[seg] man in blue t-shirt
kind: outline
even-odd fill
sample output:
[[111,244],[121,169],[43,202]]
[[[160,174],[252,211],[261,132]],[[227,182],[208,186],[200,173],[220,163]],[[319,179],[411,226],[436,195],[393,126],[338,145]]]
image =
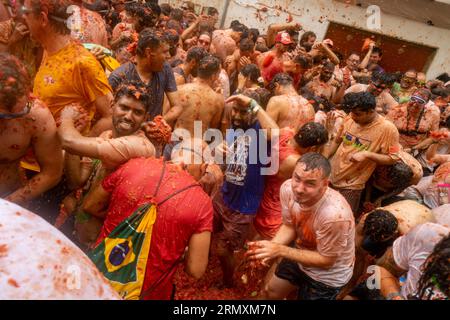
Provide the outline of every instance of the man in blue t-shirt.
[[[223,284],[228,287],[233,286],[233,277],[235,266],[233,251],[241,249],[248,236],[250,228],[259,206],[264,190],[264,167],[269,164],[270,141],[278,129],[276,122],[265,112],[256,100],[244,95],[231,96],[226,102],[232,105],[231,117],[232,121],[231,129],[227,130],[225,147],[227,156],[225,178],[221,193],[214,203],[215,211],[215,220],[217,229],[217,243],[218,253],[223,272]],[[260,129],[267,129],[266,133]],[[253,96],[250,92],[248,96]]]

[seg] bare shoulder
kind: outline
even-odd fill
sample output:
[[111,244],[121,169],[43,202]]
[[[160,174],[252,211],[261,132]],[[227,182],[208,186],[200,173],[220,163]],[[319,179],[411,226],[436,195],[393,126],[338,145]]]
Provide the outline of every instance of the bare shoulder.
[[270,97],[269,104],[283,104],[287,103],[287,98],[284,96],[273,96],[271,99]]
[[44,125],[48,126],[52,126],[56,127],[54,118],[50,111],[45,104],[41,101],[37,99],[33,101],[29,114],[27,115],[27,119],[32,120],[35,124],[36,126],[40,126]]

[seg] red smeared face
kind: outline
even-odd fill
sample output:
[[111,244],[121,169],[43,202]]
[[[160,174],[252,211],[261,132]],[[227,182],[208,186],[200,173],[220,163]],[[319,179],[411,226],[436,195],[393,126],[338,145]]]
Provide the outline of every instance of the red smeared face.
[[113,108],[113,116],[112,114],[114,130],[117,136],[125,136],[130,135],[134,133],[139,130],[141,126],[144,122],[146,118],[146,110],[144,105],[140,102],[130,97],[123,96],[116,102]]
[[292,189],[294,196],[295,200],[301,205],[306,206],[311,206],[318,202],[322,197],[326,190],[328,186],[328,178],[324,177],[323,171],[319,169],[306,170],[306,164],[302,163],[298,163],[296,167],[293,174],[292,179]]

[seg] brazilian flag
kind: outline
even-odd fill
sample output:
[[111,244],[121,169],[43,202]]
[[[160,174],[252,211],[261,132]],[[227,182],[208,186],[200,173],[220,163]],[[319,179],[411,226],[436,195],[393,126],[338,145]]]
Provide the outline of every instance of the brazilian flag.
[[128,218],[120,224],[95,248],[90,252],[89,257],[109,281],[113,287],[124,299],[131,300],[138,300],[140,297],[144,281],[151,241],[153,226],[156,220],[157,214],[157,206],[154,204],[147,204],[140,207]]

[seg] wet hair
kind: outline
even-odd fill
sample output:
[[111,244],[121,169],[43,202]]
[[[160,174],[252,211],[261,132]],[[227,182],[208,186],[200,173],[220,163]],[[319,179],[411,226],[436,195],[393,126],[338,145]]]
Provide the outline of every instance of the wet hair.
[[432,253],[428,257],[422,267],[423,272],[421,277],[418,282],[418,291],[417,289],[418,298],[422,300],[429,300],[432,296],[433,291],[432,290],[436,285],[440,291],[448,297],[450,297],[450,263],[449,265],[450,257],[450,234],[442,238],[434,248]]
[[181,22],[183,19],[183,10],[178,8],[176,8],[172,10],[170,14],[170,18],[176,21]]
[[379,83],[384,84],[387,86],[392,86],[394,83],[396,79],[394,74],[383,72],[374,72],[371,78],[372,82],[381,82]]
[[356,93],[349,93],[344,96],[343,103],[343,110],[347,113],[357,110],[366,112],[368,111],[375,110],[376,106],[376,99],[371,93],[367,92],[360,92]]
[[314,146],[320,146],[328,142],[328,133],[325,127],[321,124],[314,122],[309,122],[302,126],[296,134],[295,133],[294,139],[297,144],[303,148],[313,147]]
[[206,15],[207,14],[208,16],[212,16],[216,14],[217,14],[218,16],[219,12],[215,7],[208,7]]
[[214,28],[210,23],[209,21],[200,21],[200,23],[198,25],[199,35],[207,33],[211,38],[211,34],[214,29]]
[[256,90],[246,89],[242,92],[242,95],[246,96],[255,100],[261,107],[262,105],[261,97]]
[[394,164],[388,167],[387,172],[389,178],[393,186],[402,190],[406,188],[411,185],[411,181],[413,177],[414,174],[411,168],[403,162],[399,161]]
[[233,27],[241,24],[240,21],[236,20],[232,20],[234,21],[231,21],[230,26],[231,29],[233,29]]
[[152,10],[153,13],[155,17],[159,19],[160,14],[161,16],[162,11],[160,6],[156,0],[150,1],[147,0],[145,4],[144,5]]
[[412,181],[414,174],[411,168],[402,161],[399,161],[394,164],[389,166],[378,166],[374,174],[381,172],[379,171],[387,170],[386,174],[393,187],[393,189],[384,194],[377,198],[377,201],[383,201],[387,199],[390,199],[400,193],[405,189],[412,185]]
[[253,64],[248,64],[241,69],[240,73],[244,76],[249,78],[252,82],[257,83],[259,78],[261,77],[261,74],[259,69],[257,65]]
[[440,87],[435,87],[431,89],[432,97],[434,99],[438,98],[436,97],[440,97],[447,98],[449,95],[450,97],[450,88]]
[[127,12],[133,17],[137,18],[139,31],[140,31],[146,28],[150,28],[154,27],[156,23],[155,19],[160,15],[161,10],[157,4],[156,6],[151,3],[140,4],[142,3],[131,2],[133,3],[127,3],[125,7],[126,12]]
[[219,72],[221,68],[221,64],[220,59],[212,55],[208,55],[201,59],[198,66],[198,77],[202,79],[206,79],[211,77]]
[[19,59],[12,55],[5,53],[0,53],[0,104],[10,110],[16,105],[18,100],[29,93],[31,89],[31,80],[27,71]]
[[305,166],[305,170],[308,171],[318,169],[322,170],[323,176],[327,178],[330,176],[331,172],[331,167],[330,163],[328,159],[322,155],[318,153],[311,152],[305,154],[297,161],[297,165],[301,163],[306,165]]
[[292,85],[293,83],[293,78],[289,75],[286,73],[279,73],[275,75],[275,76],[271,81],[268,86],[268,89],[273,92],[275,88],[275,84],[277,84],[277,83],[282,86]]
[[439,80],[445,83],[449,81],[450,81],[450,77],[448,73],[447,72],[440,74],[437,78],[436,76],[436,80]]
[[139,56],[143,56],[145,55],[145,51],[148,47],[152,50],[158,49],[161,45],[161,44],[165,42],[165,40],[163,36],[160,32],[156,32],[149,28],[142,30],[139,36],[139,37],[136,50],[136,54]]
[[336,109],[335,105],[332,102],[325,98],[319,96],[313,95],[315,94],[310,91],[304,87],[300,89],[300,94],[311,103],[313,107],[315,112],[322,111],[327,113],[332,110]]
[[46,12],[51,27],[56,33],[66,35],[70,34],[71,31],[68,27],[66,21],[71,15],[68,11],[69,6],[73,5],[73,1],[69,0],[31,0],[31,9],[37,14],[41,12]]
[[260,44],[256,44],[255,49],[256,50],[262,53],[264,53],[270,50],[269,49],[268,47],[263,44],[259,43]]
[[324,63],[323,66],[324,69],[329,69],[330,71],[334,71],[335,67],[335,65],[331,62],[328,61]]
[[172,29],[168,29],[164,31],[163,36],[163,37],[165,41],[169,46],[169,52],[172,58],[173,57],[175,56],[177,52],[177,48],[179,43],[180,37],[176,30]]
[[191,1],[183,1],[182,5],[183,4],[186,4],[190,11],[196,10],[195,9],[195,4]]
[[200,47],[191,47],[187,52],[186,58],[186,62],[190,62],[194,59],[197,63],[198,64],[204,57],[208,55],[208,53],[204,48]]
[[255,46],[255,44],[252,39],[246,38],[242,38],[240,42],[239,47],[240,51],[243,52],[253,51]]
[[255,44],[257,40],[260,35],[260,33],[258,29],[254,28],[250,28],[249,31],[249,37]]
[[377,242],[382,242],[396,234],[398,226],[398,221],[396,217],[390,212],[386,210],[380,209],[376,209],[367,215],[364,223],[363,230],[364,235],[369,237],[372,241]]
[[296,56],[295,56],[293,60],[294,63],[298,64],[304,69],[308,69],[312,67],[312,61],[311,57],[304,55],[300,54]]
[[317,38],[317,35],[312,31],[308,31],[306,32],[301,36],[300,41],[300,45],[301,45],[305,42],[311,37],[313,37]]
[[160,5],[161,11],[163,15],[168,16],[169,16],[172,10],[172,8],[170,4],[168,3],[164,3]]
[[117,102],[120,98],[124,97],[129,97],[134,99],[140,102],[144,105],[146,111],[148,111],[149,107],[152,105],[153,99],[152,93],[145,84],[140,81],[124,81],[118,88],[115,92],[114,101]]
[[241,23],[237,24],[235,24],[230,28],[235,32],[239,32],[243,35],[241,35],[241,39],[249,37],[248,36],[249,29],[243,24]]
[[372,51],[372,54],[375,53],[379,54],[380,58],[383,54],[382,49],[379,47],[374,47]]

